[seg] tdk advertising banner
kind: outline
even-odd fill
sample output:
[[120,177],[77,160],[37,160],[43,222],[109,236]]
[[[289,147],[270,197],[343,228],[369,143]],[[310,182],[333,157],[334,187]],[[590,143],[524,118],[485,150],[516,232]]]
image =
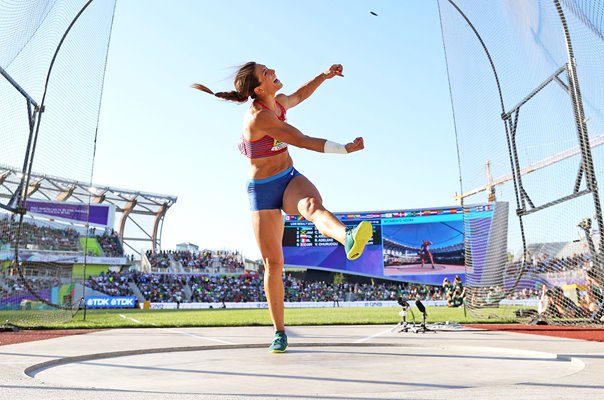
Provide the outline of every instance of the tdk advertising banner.
[[95,296],[87,297],[85,303],[87,308],[135,308],[137,298],[134,296],[123,297]]

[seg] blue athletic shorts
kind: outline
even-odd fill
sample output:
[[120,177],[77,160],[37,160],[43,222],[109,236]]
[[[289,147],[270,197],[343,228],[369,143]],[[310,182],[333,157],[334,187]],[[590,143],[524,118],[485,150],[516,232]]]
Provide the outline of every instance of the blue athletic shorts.
[[281,209],[283,205],[283,195],[290,181],[295,177],[301,174],[295,168],[291,167],[290,168],[268,178],[252,180],[248,181],[247,189],[249,197],[251,211],[271,209]]

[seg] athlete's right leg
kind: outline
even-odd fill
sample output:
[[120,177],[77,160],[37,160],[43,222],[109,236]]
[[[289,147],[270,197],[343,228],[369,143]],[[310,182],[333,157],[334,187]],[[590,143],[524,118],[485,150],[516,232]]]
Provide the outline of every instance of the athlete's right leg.
[[264,287],[270,315],[275,329],[275,335],[272,343],[269,348],[269,352],[278,353],[285,352],[288,346],[287,337],[285,333],[284,318],[284,288],[282,274],[284,261],[282,251],[283,221],[281,211],[273,209],[267,210],[252,211],[252,221],[255,234],[265,268],[264,275]]
[[252,211],[252,222],[255,235],[263,261],[265,269],[264,274],[264,287],[270,314],[275,330],[280,331],[284,331],[284,290],[282,274],[284,261],[282,249],[283,221],[281,210],[266,210]]

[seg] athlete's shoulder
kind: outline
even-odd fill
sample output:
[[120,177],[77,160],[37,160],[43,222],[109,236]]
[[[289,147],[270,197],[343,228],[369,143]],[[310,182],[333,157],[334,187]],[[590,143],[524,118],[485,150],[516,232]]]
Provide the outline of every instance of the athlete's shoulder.
[[254,134],[253,136],[266,134],[266,132],[272,130],[275,126],[275,124],[279,122],[272,112],[268,110],[260,109],[250,109],[244,119],[244,125]]
[[290,108],[289,105],[289,96],[281,93],[276,95],[275,99],[277,102],[279,104],[286,110]]

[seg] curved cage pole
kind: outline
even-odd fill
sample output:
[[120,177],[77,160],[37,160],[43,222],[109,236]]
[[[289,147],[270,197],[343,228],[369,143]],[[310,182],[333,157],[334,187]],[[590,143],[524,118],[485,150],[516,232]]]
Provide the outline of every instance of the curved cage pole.
[[567,69],[569,94],[571,99],[581,154],[581,164],[577,181],[579,182],[583,174],[585,175],[587,190],[592,193],[594,203],[596,220],[600,234],[600,240],[598,249],[590,245],[590,252],[596,252],[596,254],[592,254],[592,259],[596,268],[601,272],[602,266],[601,260],[604,247],[604,235],[601,233],[604,228],[604,224],[597,182],[587,128],[580,88],[576,67],[576,61],[573,50],[571,38],[566,19],[559,0],[553,0],[557,11],[559,15],[564,33],[568,59]]
[[[15,251],[14,264],[22,281],[30,293],[38,300],[54,308],[71,310],[74,308],[73,304],[61,305],[54,304],[43,298],[31,286],[25,277],[19,259],[19,248],[23,218],[26,212],[26,203],[29,192],[29,185],[40,127],[41,121],[41,114],[44,110],[44,104],[48,88],[50,78],[54,64],[64,42],[74,25],[93,0],[88,0],[72,20],[60,40],[55,51],[49,66],[44,86],[44,90],[40,104],[35,107],[34,114],[30,113],[30,131],[23,169],[23,174],[20,186],[16,189],[15,212],[19,215],[19,219],[17,233],[15,241]],[[30,110],[32,101],[18,85],[14,86],[27,98],[28,109]]]
[[[50,63],[44,86],[44,89],[41,102],[39,108],[40,110],[44,111],[44,105],[48,88],[50,77],[57,57],[66,38],[77,21],[86,9],[92,2],[94,0],[88,0],[71,22],[61,38]],[[40,126],[41,120],[41,115],[39,115],[36,122],[35,130],[33,136],[33,142],[31,148],[31,153],[28,161],[26,183],[22,189],[21,202],[18,206],[24,209],[26,200],[28,194],[27,189],[29,185],[29,178],[31,174]]]
[[485,53],[494,76],[498,92],[501,109],[501,117],[504,121],[509,157],[512,169],[512,175],[517,206],[517,211],[523,251],[522,263],[515,280],[510,290],[513,291],[524,274],[527,261],[528,251],[525,237],[524,224],[520,210],[523,208],[521,176],[521,171],[515,144],[515,128],[517,121],[517,117],[513,120],[507,117],[508,113],[505,112],[505,108],[501,86],[495,65],[490,53],[486,45],[478,31],[463,11],[457,6],[453,0],[447,0],[460,15],[464,19],[475,35]]
[[[561,66],[521,100],[518,104],[506,111],[504,105],[502,91],[495,66],[487,48],[479,33],[470,20],[456,4],[453,0],[447,0],[463,18],[474,33],[486,55],[495,78],[502,110],[501,117],[504,122],[513,182],[517,206],[516,213],[519,219],[523,253],[522,265],[515,282],[524,274],[528,256],[528,252],[523,223],[523,218],[528,215],[587,194],[592,193],[595,210],[595,217],[600,233],[604,228],[604,224],[592,155],[591,146],[589,139],[577,73],[576,62],[572,46],[571,37],[563,10],[559,0],[552,0],[562,25],[567,52],[568,62]],[[544,204],[534,204],[523,184],[523,175],[516,143],[516,136],[518,129],[521,109],[551,83],[557,84],[565,91],[571,101],[572,110],[575,121],[581,159],[576,179],[568,194]],[[604,235],[600,235],[600,241],[598,246],[591,244],[589,249],[595,266],[602,272],[602,255],[604,251]],[[585,230],[589,245],[591,238],[591,232],[582,227],[592,223],[586,217],[578,226]],[[581,183],[585,175],[586,188],[581,189]],[[562,74],[566,75],[566,83],[562,78]]]

